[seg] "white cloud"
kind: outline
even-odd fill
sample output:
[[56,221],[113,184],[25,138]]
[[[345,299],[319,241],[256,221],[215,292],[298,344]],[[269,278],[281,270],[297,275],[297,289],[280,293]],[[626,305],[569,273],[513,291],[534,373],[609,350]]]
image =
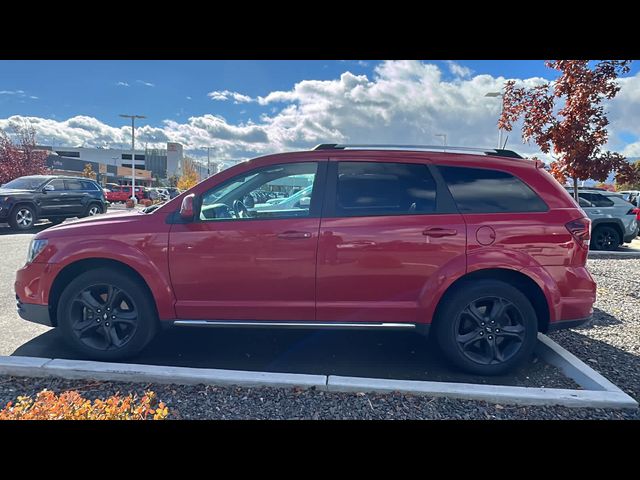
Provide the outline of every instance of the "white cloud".
[[130,85],[129,83],[122,81],[120,81],[115,84],[118,86],[129,87]]
[[22,90],[1,90],[0,93],[0,95],[23,95],[26,93]]
[[192,97],[191,96],[187,96],[186,99],[188,100],[192,100]]
[[[167,141],[177,141],[193,152],[204,146],[215,146],[217,154],[229,158],[250,158],[261,154],[310,148],[315,144],[340,142],[373,143],[440,144],[442,140],[434,134],[445,133],[449,145],[495,147],[497,142],[497,121],[501,105],[500,99],[484,97],[487,92],[500,90],[507,78],[479,75],[445,81],[438,66],[417,61],[390,61],[377,64],[372,75],[357,75],[345,70],[338,78],[327,80],[302,80],[287,90],[267,92],[262,96],[254,98],[230,90],[212,91],[207,95],[213,100],[241,103],[255,102],[268,107],[256,121],[230,122],[219,115],[209,114],[186,118],[179,121],[166,119],[154,127],[141,123],[135,136],[150,146],[160,146]],[[34,117],[14,116],[0,120],[0,129],[25,120],[31,122],[38,132],[40,143],[62,145],[97,145],[126,146],[130,140],[130,127],[126,125],[113,127],[93,117],[79,116],[59,121]],[[640,75],[621,80],[622,90],[615,100],[609,104],[611,140],[620,142],[617,132],[628,131],[638,135],[639,143],[628,145],[628,155],[640,156]],[[519,126],[510,132],[507,147],[526,155],[540,154],[536,145],[522,144]],[[533,86],[545,80],[541,78],[516,79],[522,85]],[[623,149],[627,143],[622,142],[618,148]]]
[[155,84],[141,80],[136,80],[136,82],[145,86],[150,87],[155,87]]
[[223,101],[234,100],[234,104],[244,103],[248,103],[254,101],[251,97],[240,93],[227,90],[221,91],[213,91],[207,94],[207,96],[216,101]]
[[456,62],[448,60],[446,63],[448,67],[450,72],[457,77],[465,78],[469,76],[474,72],[470,68],[463,66]]

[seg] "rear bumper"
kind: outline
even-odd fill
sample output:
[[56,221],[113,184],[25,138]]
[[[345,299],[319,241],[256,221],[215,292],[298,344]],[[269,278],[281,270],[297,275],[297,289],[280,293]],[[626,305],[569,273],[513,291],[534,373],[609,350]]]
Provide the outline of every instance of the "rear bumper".
[[579,319],[570,320],[566,320],[555,322],[549,324],[547,332],[552,332],[564,329],[573,328],[580,326],[589,321],[593,317],[591,316]]
[[51,320],[48,306],[44,305],[30,304],[21,302],[18,296],[16,294],[17,310],[20,317],[28,321],[52,327],[53,326]]

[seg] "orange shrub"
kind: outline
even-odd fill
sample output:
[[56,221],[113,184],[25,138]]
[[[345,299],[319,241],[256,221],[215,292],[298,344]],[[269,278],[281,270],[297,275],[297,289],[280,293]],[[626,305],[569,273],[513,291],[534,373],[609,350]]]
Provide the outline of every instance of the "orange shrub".
[[37,394],[35,402],[29,397],[19,396],[15,405],[10,401],[0,413],[0,420],[144,420],[148,419],[159,420],[165,419],[168,415],[168,410],[164,403],[158,403],[155,393],[148,390],[141,399],[131,394],[124,398],[117,394],[104,400],[98,399],[92,402],[84,398],[76,391],[63,392],[58,396],[53,392],[45,389]]

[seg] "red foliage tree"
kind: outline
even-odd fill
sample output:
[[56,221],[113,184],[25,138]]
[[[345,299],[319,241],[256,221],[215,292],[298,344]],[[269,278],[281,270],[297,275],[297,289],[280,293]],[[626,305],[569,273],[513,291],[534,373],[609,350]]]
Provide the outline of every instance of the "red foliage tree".
[[0,131],[0,185],[22,176],[29,175],[46,174],[48,170],[46,166],[45,161],[47,156],[46,152],[36,149],[35,130],[31,127],[26,127],[22,128],[16,128],[14,132],[16,139],[15,144],[5,132]]
[[522,117],[524,121],[522,135],[525,141],[533,139],[544,153],[552,152],[557,158],[550,166],[550,171],[559,182],[564,183],[568,178],[572,178],[576,199],[578,180],[592,179],[604,182],[611,171],[617,171],[617,177],[628,177],[633,171],[622,155],[607,151],[602,153],[601,148],[607,141],[608,135],[606,127],[609,123],[602,102],[615,97],[620,88],[616,80],[620,75],[629,72],[630,60],[603,60],[591,67],[588,60],[557,60],[545,62],[548,67],[560,72],[560,76],[554,81],[531,88],[516,88],[514,80],[506,82],[503,98],[503,111],[499,121],[499,127],[511,132],[513,123]]

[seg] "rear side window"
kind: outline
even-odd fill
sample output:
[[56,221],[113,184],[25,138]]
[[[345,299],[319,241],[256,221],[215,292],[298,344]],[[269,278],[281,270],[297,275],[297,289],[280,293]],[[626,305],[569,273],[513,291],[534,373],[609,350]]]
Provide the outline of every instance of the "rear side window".
[[75,180],[65,180],[67,190],[83,190],[83,187],[81,181]]
[[336,212],[338,216],[396,215],[417,214],[425,214],[434,212],[436,208],[436,184],[426,165],[416,164],[365,162],[339,162],[338,173]]
[[597,207],[610,207],[614,205],[614,201],[601,194],[597,193],[593,193],[579,192],[579,198],[583,198],[583,199],[588,201],[592,206]]
[[509,173],[495,170],[460,167],[446,167],[440,166],[439,169],[453,197],[458,209],[462,213],[491,213],[514,212],[543,212],[548,210],[547,206],[542,200],[532,189],[519,179]]

